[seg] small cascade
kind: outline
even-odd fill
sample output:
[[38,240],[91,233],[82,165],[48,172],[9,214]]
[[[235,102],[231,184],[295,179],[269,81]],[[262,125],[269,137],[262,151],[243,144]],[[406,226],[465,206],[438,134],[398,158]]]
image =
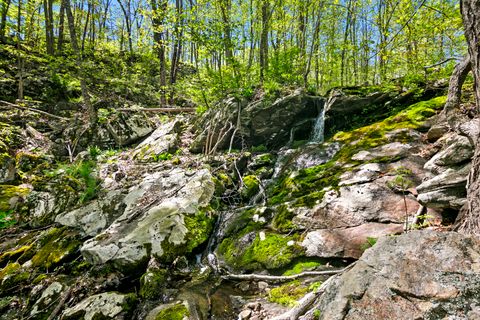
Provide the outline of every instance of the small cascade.
[[325,118],[326,109],[324,106],[319,114],[315,122],[315,124],[313,130],[311,141],[313,143],[323,143],[324,141]]
[[259,183],[259,190],[257,194],[251,199],[249,204],[250,206],[254,206],[258,205],[263,206],[266,204],[266,197],[265,188],[264,188],[262,183]]

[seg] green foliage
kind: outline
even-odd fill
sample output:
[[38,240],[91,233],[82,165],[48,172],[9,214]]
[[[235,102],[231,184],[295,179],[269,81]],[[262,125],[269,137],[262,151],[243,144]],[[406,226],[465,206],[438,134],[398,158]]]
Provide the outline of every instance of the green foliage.
[[367,237],[367,239],[365,243],[361,245],[361,250],[364,251],[371,247],[373,247],[376,243],[378,239],[374,237]]
[[172,154],[167,152],[162,152],[164,153],[156,154],[151,154],[150,156],[151,160],[157,162],[170,160],[174,157],[173,156]]
[[72,179],[77,183],[80,193],[79,199],[80,203],[84,203],[89,201],[96,197],[100,187],[100,182],[96,175],[95,171],[96,167],[96,163],[92,161],[81,161],[74,163],[62,164],[58,166],[57,170],[45,172],[46,176],[54,177],[63,173],[65,173],[66,177],[70,177]]
[[8,228],[16,224],[17,222],[13,214],[14,211],[13,210],[10,210],[6,211],[0,211],[0,229],[3,229]]
[[96,159],[98,155],[102,154],[101,153],[101,151],[99,147],[97,146],[89,146],[88,148],[88,152],[90,156],[92,159]]

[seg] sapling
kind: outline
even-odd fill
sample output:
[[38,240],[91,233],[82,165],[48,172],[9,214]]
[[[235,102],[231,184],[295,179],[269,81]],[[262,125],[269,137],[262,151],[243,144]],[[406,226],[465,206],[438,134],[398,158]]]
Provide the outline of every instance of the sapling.
[[408,210],[406,198],[408,189],[412,187],[413,183],[408,177],[412,174],[411,170],[404,167],[399,167],[394,170],[395,175],[394,179],[388,182],[387,185],[393,190],[401,193],[403,197],[405,217],[405,230],[408,231]]

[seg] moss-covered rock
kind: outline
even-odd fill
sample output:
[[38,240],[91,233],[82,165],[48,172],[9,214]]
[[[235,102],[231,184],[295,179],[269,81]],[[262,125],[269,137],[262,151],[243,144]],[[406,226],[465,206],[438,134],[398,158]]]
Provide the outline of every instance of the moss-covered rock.
[[63,263],[73,255],[78,252],[79,247],[81,243],[77,233],[65,227],[61,228],[55,228],[55,227],[45,231],[40,237],[39,242],[39,249],[31,259],[31,265],[33,267],[48,271]]
[[260,182],[258,178],[256,176],[252,175],[248,175],[242,178],[243,182],[243,185],[240,191],[241,195],[242,195],[243,199],[247,200],[251,198],[257,194],[259,192],[260,188]]
[[140,282],[140,296],[146,299],[156,299],[160,297],[164,288],[166,287],[167,277],[168,271],[164,269],[157,269],[155,270],[149,270],[141,277]]
[[10,263],[5,266],[0,272],[0,294],[3,295],[13,290],[17,290],[20,285],[27,283],[30,276],[30,272],[26,271],[19,263],[13,262],[15,263]]
[[218,252],[228,265],[235,269],[246,269],[248,270],[266,268],[267,269],[276,269],[288,265],[295,258],[303,255],[303,250],[296,242],[300,239],[298,235],[288,236],[274,233],[258,232],[241,233],[237,238],[227,238],[222,241],[218,248]]
[[188,309],[185,305],[184,303],[179,303],[175,304],[172,304],[160,307],[157,314],[151,319],[158,320],[182,320],[189,319],[190,313]]
[[26,187],[21,186],[7,185],[0,185],[0,211],[7,211],[13,209],[17,207],[19,203],[23,202],[30,191],[30,189]]
[[299,280],[296,280],[272,289],[270,291],[268,296],[268,300],[275,303],[289,307],[292,307],[296,305],[298,300],[304,296],[308,291],[308,287],[302,285]]

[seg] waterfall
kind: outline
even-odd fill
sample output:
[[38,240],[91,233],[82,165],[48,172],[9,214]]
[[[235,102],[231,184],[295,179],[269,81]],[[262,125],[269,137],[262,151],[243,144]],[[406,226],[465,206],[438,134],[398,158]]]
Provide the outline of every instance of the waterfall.
[[327,108],[323,107],[316,120],[315,123],[312,135],[311,142],[318,143],[322,143],[324,142],[324,138],[325,114]]

